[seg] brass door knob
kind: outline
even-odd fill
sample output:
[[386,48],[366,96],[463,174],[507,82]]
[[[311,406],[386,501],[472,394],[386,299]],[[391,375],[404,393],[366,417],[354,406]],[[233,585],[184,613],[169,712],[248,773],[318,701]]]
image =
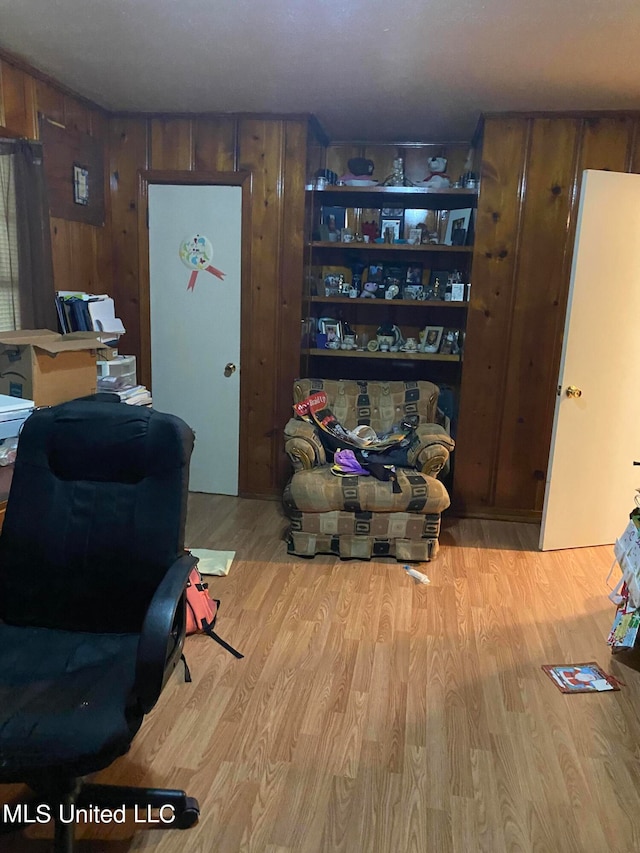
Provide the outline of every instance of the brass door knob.
[[572,398],[578,398],[582,396],[582,390],[573,385],[567,386],[566,393],[567,397]]
[[236,370],[237,369],[235,364],[231,363],[227,363],[224,369],[224,376],[227,377],[231,376]]

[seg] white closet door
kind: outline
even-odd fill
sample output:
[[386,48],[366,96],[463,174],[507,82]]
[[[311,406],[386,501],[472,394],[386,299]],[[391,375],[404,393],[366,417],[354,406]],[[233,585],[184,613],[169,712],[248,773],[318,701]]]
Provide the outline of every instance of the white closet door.
[[[640,468],[633,465],[633,460],[640,460],[640,398],[638,376],[640,361],[640,175],[586,170],[583,178],[559,380],[540,541],[541,550],[611,544],[626,526],[636,490],[640,485]],[[567,396],[567,391],[581,392],[580,396]]]
[[203,492],[236,495],[238,490],[240,367],[241,233],[242,188],[238,186],[167,185],[150,184],[149,189],[149,253],[152,387],[154,408],[181,416],[196,432],[196,441],[190,470],[190,490]]

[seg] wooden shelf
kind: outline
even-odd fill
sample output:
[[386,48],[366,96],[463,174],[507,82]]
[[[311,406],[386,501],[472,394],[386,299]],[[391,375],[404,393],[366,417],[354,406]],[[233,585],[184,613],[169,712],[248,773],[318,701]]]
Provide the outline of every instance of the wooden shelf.
[[[406,203],[412,198],[416,199],[417,207],[426,206],[424,202],[431,202],[446,201],[452,209],[468,206],[475,206],[478,195],[478,189],[453,188],[437,189],[421,187],[398,187],[380,186],[360,187],[331,185],[322,190],[312,189],[305,191],[309,194],[317,194],[321,196],[334,196],[344,202],[343,196],[357,200],[359,196],[380,197],[381,203],[384,199],[385,206],[391,206],[390,202],[394,197],[400,200],[403,206],[410,206]],[[370,206],[363,203],[361,199],[360,206]]]
[[309,302],[316,303],[346,305],[369,306],[382,308],[383,306],[387,308],[392,307],[405,306],[418,308],[422,310],[430,308],[439,309],[462,309],[467,310],[469,303],[466,301],[460,301],[454,302],[439,300],[417,300],[395,299],[391,300],[372,298],[356,298],[324,296],[311,296]]
[[356,251],[376,254],[383,251],[422,253],[473,253],[473,246],[452,246],[441,244],[432,244],[418,245],[352,242],[348,243],[325,241],[315,241],[311,243],[312,249],[334,249]]
[[315,348],[310,348],[302,353],[311,356],[320,356],[350,358],[366,358],[370,359],[380,358],[390,360],[423,360],[449,362],[461,362],[461,355],[456,355],[433,353],[415,353],[397,352],[397,353],[362,350],[338,350]]

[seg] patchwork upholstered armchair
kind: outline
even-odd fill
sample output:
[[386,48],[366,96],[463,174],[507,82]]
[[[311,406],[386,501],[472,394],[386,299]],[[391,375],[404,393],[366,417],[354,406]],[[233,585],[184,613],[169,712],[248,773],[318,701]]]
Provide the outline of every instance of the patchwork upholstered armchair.
[[285,428],[285,450],[293,465],[294,473],[284,492],[284,508],[289,519],[288,548],[290,553],[307,556],[328,552],[344,558],[383,556],[395,556],[397,560],[428,561],[437,554],[441,514],[450,504],[448,492],[438,476],[448,469],[448,459],[455,445],[448,432],[448,421],[438,409],[439,388],[431,382],[381,382],[346,380],[301,379],[295,382],[293,391],[294,403],[300,403],[319,390],[326,393],[328,407],[342,426],[349,431],[362,424],[370,425],[378,435],[389,433],[400,424],[412,424],[401,465],[396,467],[394,480],[386,481],[362,474],[336,476],[332,471],[332,454],[318,425],[298,417],[291,418]]

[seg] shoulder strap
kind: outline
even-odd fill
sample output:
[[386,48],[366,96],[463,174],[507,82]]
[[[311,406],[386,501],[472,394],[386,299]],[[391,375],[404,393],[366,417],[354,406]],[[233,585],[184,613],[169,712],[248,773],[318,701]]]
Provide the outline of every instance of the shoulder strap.
[[188,683],[192,682],[191,674],[184,653],[181,654],[181,659],[184,665],[184,674],[185,682]]
[[238,659],[244,658],[244,655],[240,653],[218,635],[213,629],[213,623],[209,623],[203,618],[201,621],[203,632],[232,654],[232,655]]

